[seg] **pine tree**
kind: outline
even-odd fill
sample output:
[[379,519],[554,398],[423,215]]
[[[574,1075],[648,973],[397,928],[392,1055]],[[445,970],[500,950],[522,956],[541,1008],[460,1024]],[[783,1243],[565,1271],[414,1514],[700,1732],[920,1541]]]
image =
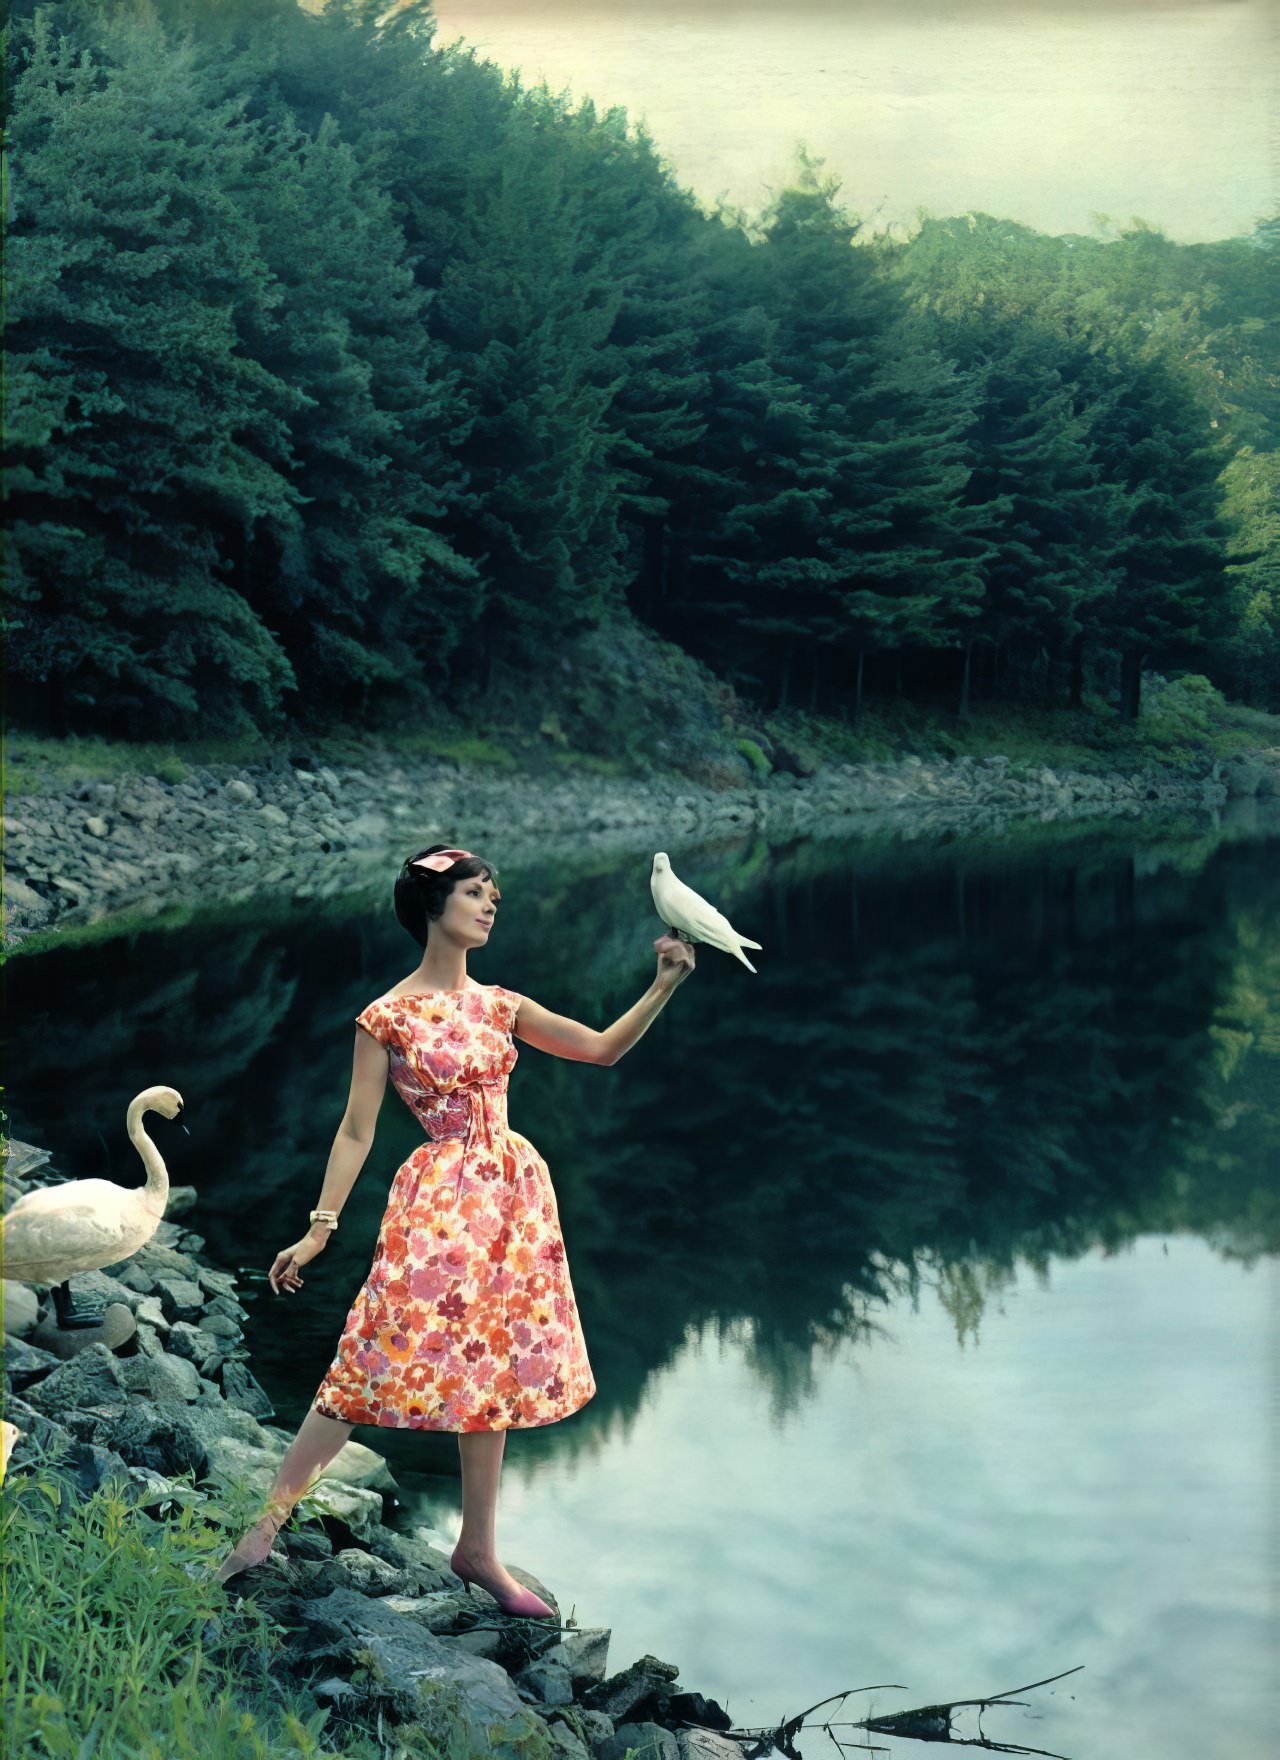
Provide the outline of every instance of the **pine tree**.
[[305,699],[365,712],[373,688],[398,696],[405,682],[447,678],[447,661],[475,620],[477,570],[451,546],[444,529],[468,505],[456,456],[471,422],[442,344],[429,333],[429,298],[417,285],[386,196],[369,186],[332,116],[324,118],[313,140],[283,111],[263,135],[262,150],[235,193],[240,206],[255,218],[261,252],[282,295],[269,321],[244,339],[258,360],[304,395],[305,403],[288,422],[289,470],[306,508],[286,524],[265,521],[240,544],[242,589],[286,642]]
[[622,597],[616,475],[608,464],[614,436],[609,412],[616,385],[598,383],[597,364],[622,296],[611,276],[611,263],[585,248],[581,198],[530,110],[520,105],[510,113],[498,173],[469,195],[466,226],[445,269],[434,311],[475,412],[475,425],[457,454],[468,472],[473,507],[457,524],[459,548],[486,568],[486,660],[537,662],[549,637],[590,626]]
[[236,726],[275,713],[294,676],[279,643],[225,578],[213,531],[221,520],[290,515],[297,497],[253,446],[255,431],[279,431],[294,398],[287,387],[239,351],[237,321],[264,315],[274,297],[251,230],[225,191],[252,148],[234,102],[214,106],[193,50],[170,43],[146,17],[130,24],[118,65],[102,65],[39,17],[18,38],[19,71],[11,92],[12,208],[8,241],[9,655],[16,680],[45,686],[56,726],[74,716],[126,730],[139,724]]

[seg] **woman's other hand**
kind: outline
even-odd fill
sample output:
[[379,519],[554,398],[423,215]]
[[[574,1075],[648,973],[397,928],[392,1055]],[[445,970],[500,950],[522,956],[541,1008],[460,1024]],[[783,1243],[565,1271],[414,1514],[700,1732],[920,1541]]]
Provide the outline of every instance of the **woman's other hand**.
[[276,1294],[300,1288],[303,1281],[299,1274],[301,1268],[326,1248],[329,1230],[325,1226],[323,1238],[318,1229],[305,1235],[299,1242],[278,1254],[268,1274],[268,1280]]
[[671,991],[684,981],[695,966],[695,955],[693,945],[672,935],[665,935],[655,940],[654,947],[659,958],[655,981],[659,987]]

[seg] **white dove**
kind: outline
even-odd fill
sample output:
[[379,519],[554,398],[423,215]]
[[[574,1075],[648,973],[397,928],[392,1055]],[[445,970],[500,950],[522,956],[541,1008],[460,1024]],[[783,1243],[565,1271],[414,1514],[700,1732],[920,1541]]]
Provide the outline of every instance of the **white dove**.
[[652,895],[659,915],[665,925],[686,940],[708,944],[735,956],[754,973],[756,969],[742,952],[743,946],[759,950],[762,944],[738,934],[721,912],[675,876],[667,853],[659,852],[654,856],[650,882]]

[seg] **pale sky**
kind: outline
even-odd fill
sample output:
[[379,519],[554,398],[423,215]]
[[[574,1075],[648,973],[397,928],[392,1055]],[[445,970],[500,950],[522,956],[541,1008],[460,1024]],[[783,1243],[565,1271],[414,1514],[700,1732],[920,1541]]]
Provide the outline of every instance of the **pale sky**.
[[484,57],[536,84],[544,74],[552,87],[642,117],[677,178],[707,205],[721,196],[755,214],[788,176],[799,139],[843,180],[843,200],[865,219],[914,226],[918,208],[939,216],[979,209],[1051,232],[1090,232],[1097,212],[1123,227],[1136,215],[1185,242],[1244,233],[1280,203],[1280,156],[1275,125],[1280,11],[1275,0],[795,0],[437,0],[438,46],[462,37]]

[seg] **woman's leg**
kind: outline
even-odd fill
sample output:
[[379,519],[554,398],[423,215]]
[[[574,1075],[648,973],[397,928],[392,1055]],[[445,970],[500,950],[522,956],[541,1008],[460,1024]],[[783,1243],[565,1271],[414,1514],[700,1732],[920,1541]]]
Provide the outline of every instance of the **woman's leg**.
[[276,1535],[293,1506],[345,1444],[353,1427],[352,1423],[332,1419],[311,1408],[284,1457],[268,1497],[266,1513],[251,1527],[235,1548],[222,1562],[216,1574],[216,1581],[225,1582],[230,1577],[261,1562],[270,1552]]
[[523,1586],[499,1563],[496,1548],[496,1510],[500,1475],[507,1430],[458,1433],[462,1469],[463,1511],[462,1527],[455,1551],[482,1578],[484,1588],[513,1594],[521,1591]]

